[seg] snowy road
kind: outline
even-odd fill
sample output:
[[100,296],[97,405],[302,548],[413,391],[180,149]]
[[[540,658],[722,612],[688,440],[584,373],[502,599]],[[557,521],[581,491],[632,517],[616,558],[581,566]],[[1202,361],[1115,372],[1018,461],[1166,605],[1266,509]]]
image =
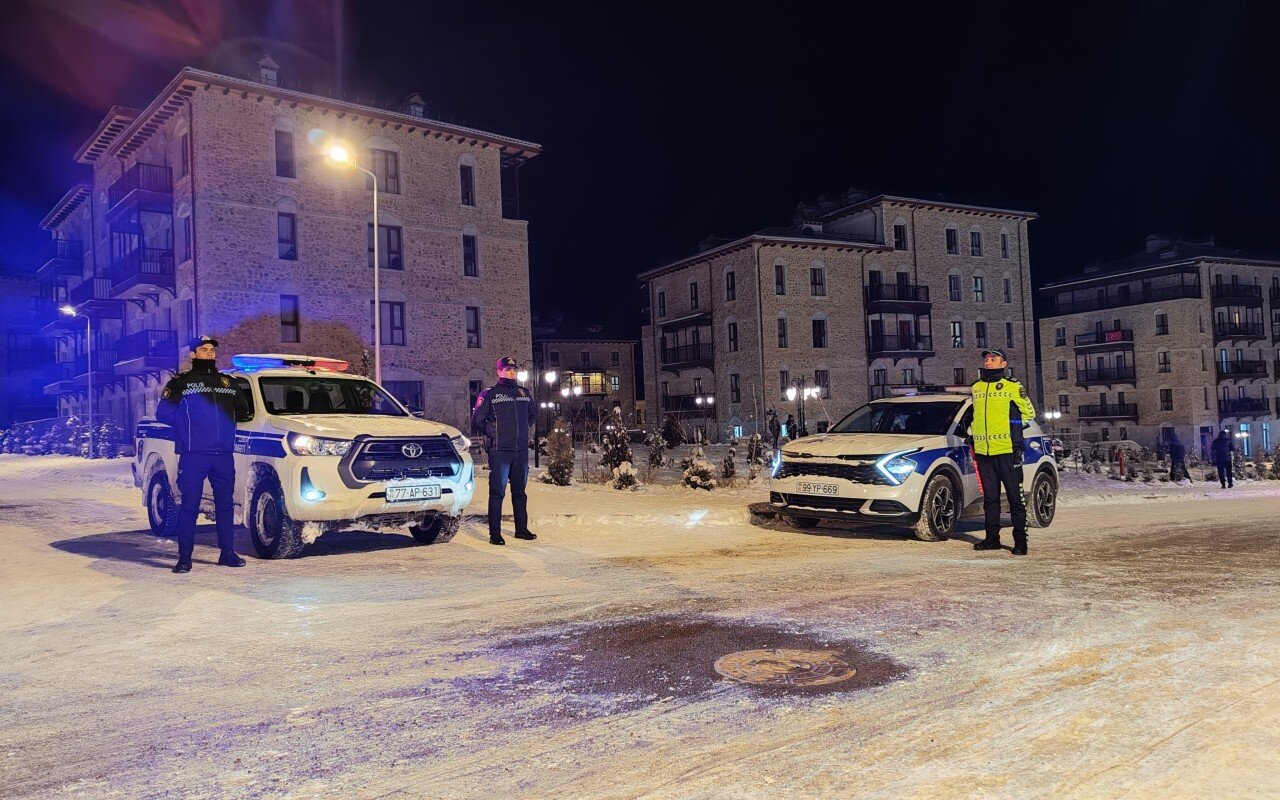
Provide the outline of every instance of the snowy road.
[[[346,533],[323,538],[300,560],[215,568],[212,526],[202,525],[193,573],[172,575],[175,543],[150,537],[126,463],[0,456],[0,796],[28,798],[430,798],[1231,797],[1280,794],[1280,484],[1241,484],[1235,489],[1121,486],[1099,479],[1067,487],[1054,528],[1033,534],[1028,558],[972,552],[973,527],[951,542],[928,544],[891,531],[821,527],[805,532],[751,526],[744,508],[759,492],[696,493],[671,487],[624,495],[601,487],[530,487],[536,541],[491,548],[481,527],[471,523],[449,544],[420,548],[410,538]],[[732,651],[802,647],[837,652],[859,671],[851,681],[805,689],[764,689],[719,679],[711,663]]]

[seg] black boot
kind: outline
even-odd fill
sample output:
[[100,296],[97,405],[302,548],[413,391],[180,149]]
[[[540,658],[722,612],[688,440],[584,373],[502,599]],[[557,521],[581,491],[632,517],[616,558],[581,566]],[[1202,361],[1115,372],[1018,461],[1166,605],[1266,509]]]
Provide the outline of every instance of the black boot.
[[233,552],[223,552],[219,558],[217,564],[221,566],[232,567],[242,567],[246,564],[245,560]]
[[492,545],[505,545],[506,543],[504,537],[499,533],[490,533],[489,543]]
[[1025,534],[1020,535],[1014,534],[1014,545],[1011,551],[1012,555],[1025,555],[1028,553],[1027,544],[1027,538]]
[[995,550],[1001,549],[1002,546],[999,538],[992,538],[988,537],[973,545],[973,549],[978,551]]
[[525,531],[523,532],[518,532],[514,534],[515,538],[525,540],[535,540],[537,537],[537,535],[529,531]]
[[190,560],[180,559],[172,569],[172,572],[177,573],[187,573],[191,571],[191,564]]

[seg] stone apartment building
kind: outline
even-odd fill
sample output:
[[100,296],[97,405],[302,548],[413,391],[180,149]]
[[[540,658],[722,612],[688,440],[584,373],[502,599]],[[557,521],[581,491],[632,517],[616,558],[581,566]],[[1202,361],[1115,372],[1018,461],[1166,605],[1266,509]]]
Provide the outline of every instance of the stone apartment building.
[[[527,222],[518,218],[516,170],[541,150],[533,143],[430,119],[421,96],[412,94],[398,110],[390,111],[294,90],[271,59],[264,58],[248,79],[185,68],[142,110],[114,107],[75,156],[92,171],[92,180],[72,188],[43,221],[53,238],[51,256],[39,273],[43,331],[58,343],[44,391],[58,398],[60,414],[83,411],[88,374],[92,371],[96,414],[110,414],[126,427],[153,410],[160,387],[186,360],[186,340],[203,333],[220,339],[222,368],[239,352],[305,353],[347,359],[355,372],[373,373],[373,236],[378,236],[383,384],[436,419],[462,425],[468,416],[468,382],[491,379],[494,361],[501,354],[531,352]],[[330,163],[320,147],[338,141],[378,176],[379,220],[374,234],[371,182],[362,173]],[[68,303],[94,323],[92,364],[85,345],[83,319],[58,315],[56,305]]]
[[538,374],[555,372],[555,379],[549,383],[543,380],[536,391],[539,401],[553,404],[545,413],[563,415],[568,420],[580,414],[589,416],[618,407],[625,425],[639,427],[645,423],[643,403],[637,397],[636,347],[640,343],[600,324],[576,324],[563,321],[545,322],[535,319],[533,326],[533,352]]
[[1189,242],[1151,235],[1142,251],[1122,259],[1089,267],[1076,276],[1049,284],[1041,290],[1045,305],[1040,321],[1043,385],[1046,405],[1063,412],[1058,428],[1091,441],[1129,439],[1153,447],[1158,438],[1175,431],[1189,449],[1203,451],[1219,430],[1228,430],[1246,452],[1275,447],[1277,382],[1280,372],[1280,259],[1217,247],[1213,241]]
[[815,205],[801,205],[791,226],[767,228],[731,241],[714,242],[698,253],[639,275],[647,287],[650,317],[641,334],[647,394],[657,415],[670,412],[719,439],[762,430],[767,409],[800,417],[800,400],[788,401],[787,387],[817,387],[817,396],[804,404],[809,432],[822,431],[868,399],[886,396],[896,388],[923,384],[968,384],[977,379],[982,347],[1006,348],[1015,374],[1032,376],[1034,335],[1027,224],[1037,216],[1030,212],[849,190],[839,202],[821,200]]

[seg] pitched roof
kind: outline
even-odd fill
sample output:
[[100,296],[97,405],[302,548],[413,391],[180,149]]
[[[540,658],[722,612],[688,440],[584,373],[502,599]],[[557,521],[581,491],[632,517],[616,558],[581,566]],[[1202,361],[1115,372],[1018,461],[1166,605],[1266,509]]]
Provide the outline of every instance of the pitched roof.
[[1093,265],[1069,276],[1046,284],[1041,291],[1081,282],[1091,282],[1132,273],[1162,268],[1189,267],[1203,261],[1250,264],[1280,267],[1280,255],[1270,254],[1218,247],[1210,240],[1206,242],[1189,242],[1177,239],[1162,247],[1143,250],[1125,257]]
[[802,226],[775,226],[761,229],[753,233],[723,243],[693,255],[641,273],[637,279],[643,282],[662,274],[693,264],[711,259],[757,243],[766,243],[805,247],[877,250],[888,250],[888,246],[871,236],[814,231]]

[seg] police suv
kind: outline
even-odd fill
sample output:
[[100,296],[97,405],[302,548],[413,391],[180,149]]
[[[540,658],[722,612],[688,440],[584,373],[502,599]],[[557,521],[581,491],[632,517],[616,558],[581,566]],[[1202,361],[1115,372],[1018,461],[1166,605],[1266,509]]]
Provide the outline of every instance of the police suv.
[[[905,395],[874,401],[851,412],[827,432],[791,441],[775,453],[769,503],[792,526],[810,529],[823,519],[913,526],[916,537],[929,542],[945,539],[954,532],[958,519],[975,504],[980,510],[982,497],[972,449],[965,441],[973,412],[968,387],[911,390]],[[1057,469],[1048,445],[1049,440],[1034,421],[1024,429],[1023,487],[1029,527],[1048,527],[1054,517],[1058,487]]]
[[[345,374],[348,362],[309,356],[267,354],[234,356],[231,376],[253,411],[236,423],[234,514],[247,528],[260,558],[292,558],[322,533],[342,529],[408,531],[419,543],[448,542],[458,529],[462,513],[473,497],[474,472],[469,439],[448,425],[417,418],[379,385],[361,376]],[[142,489],[152,531],[158,535],[175,536],[178,514],[177,466],[173,430],[151,418],[140,420],[136,432],[136,459],[132,466],[135,485]],[[207,483],[200,508],[209,519],[215,512]]]

